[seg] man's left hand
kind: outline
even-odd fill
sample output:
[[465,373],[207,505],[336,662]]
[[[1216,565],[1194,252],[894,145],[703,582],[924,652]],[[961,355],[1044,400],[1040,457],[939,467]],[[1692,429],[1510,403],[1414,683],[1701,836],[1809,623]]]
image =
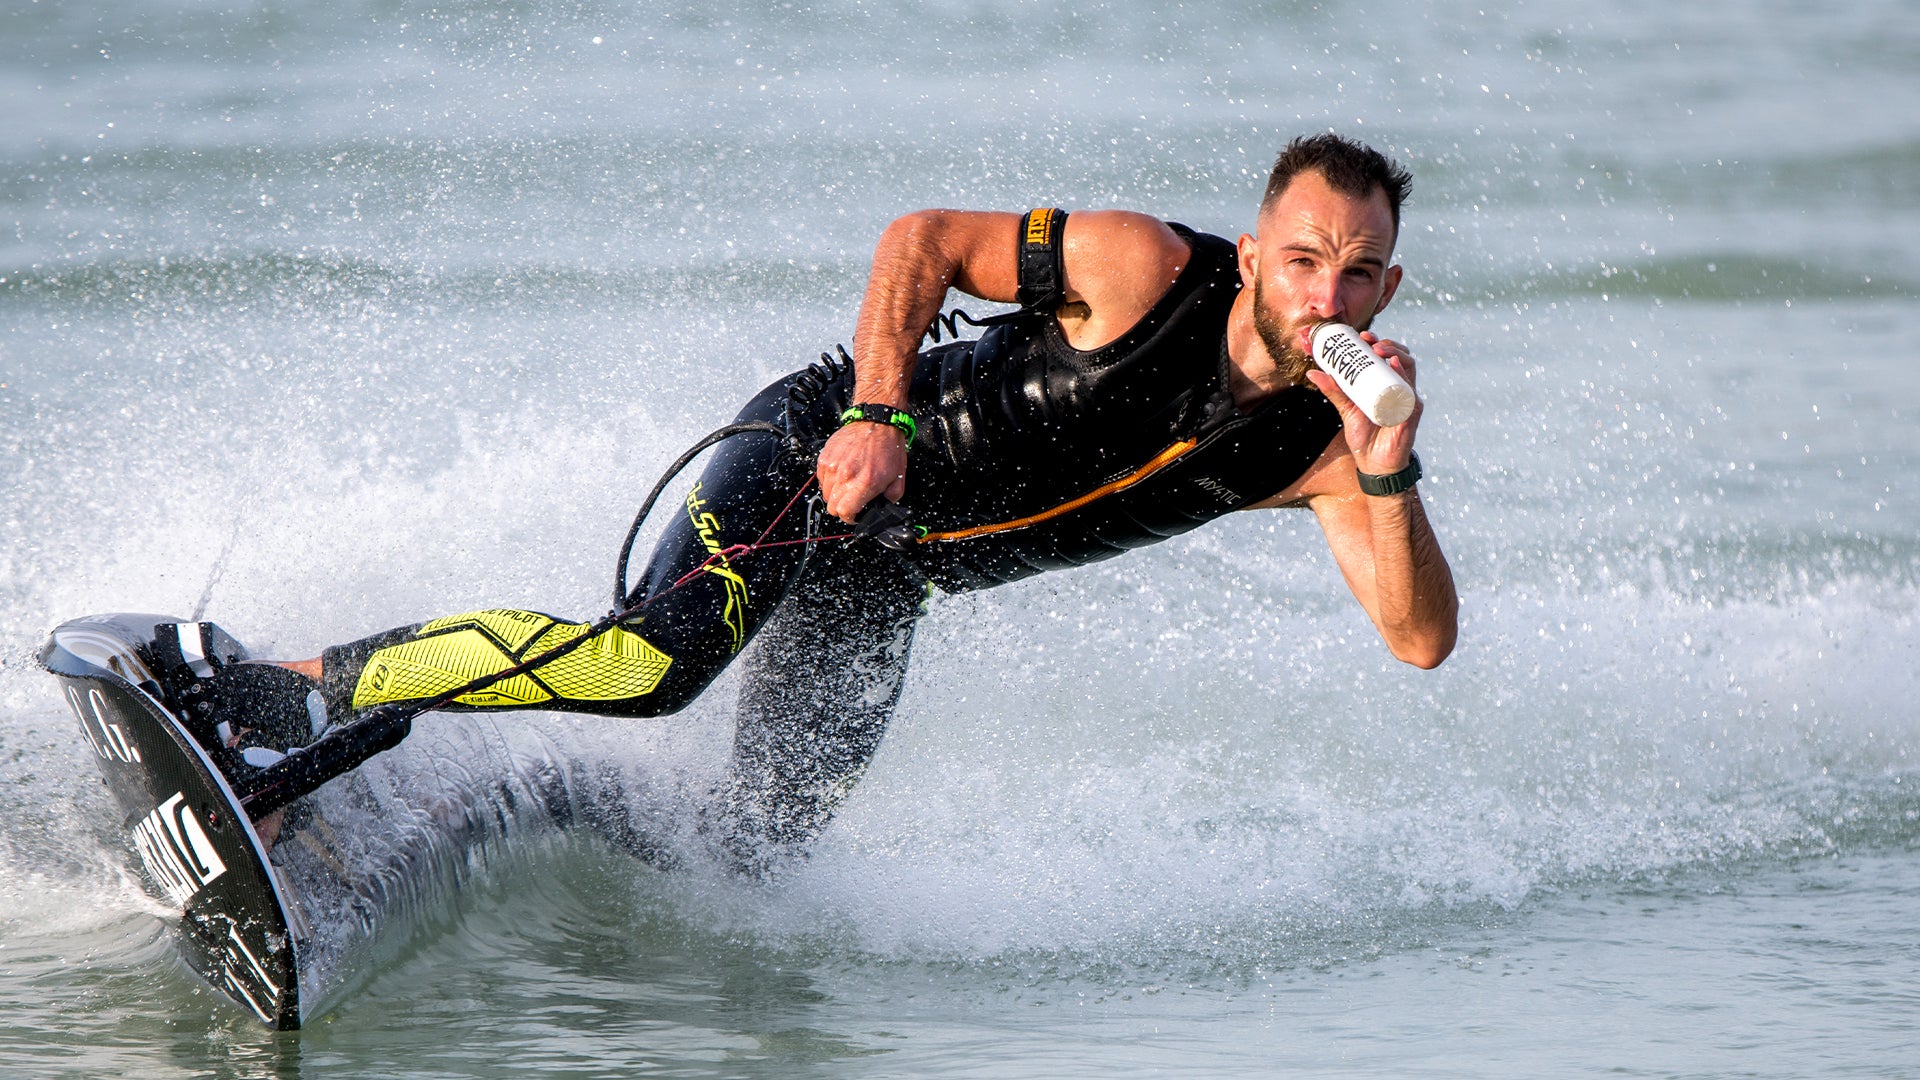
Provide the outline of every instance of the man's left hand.
[[1341,389],[1332,376],[1316,368],[1309,369],[1307,376],[1338,410],[1342,418],[1345,437],[1357,470],[1377,475],[1396,473],[1407,466],[1413,447],[1415,433],[1425,405],[1418,397],[1414,358],[1400,343],[1379,337],[1371,332],[1362,332],[1360,336],[1416,390],[1416,406],[1407,420],[1393,427],[1377,426]]

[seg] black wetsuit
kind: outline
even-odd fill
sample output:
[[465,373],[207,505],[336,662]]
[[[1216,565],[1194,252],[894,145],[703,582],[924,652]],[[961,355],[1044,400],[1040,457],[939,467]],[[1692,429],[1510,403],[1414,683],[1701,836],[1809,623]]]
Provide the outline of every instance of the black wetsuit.
[[[871,758],[899,695],[915,622],[932,583],[951,591],[991,586],[1048,570],[1084,564],[1166,539],[1275,494],[1297,479],[1339,432],[1339,416],[1317,389],[1292,387],[1244,415],[1233,409],[1227,381],[1224,327],[1240,282],[1232,243],[1175,226],[1194,251],[1167,295],[1119,339],[1090,353],[1069,346],[1056,319],[1038,314],[991,327],[981,338],[932,348],[921,355],[909,394],[920,432],[910,451],[905,504],[930,537],[900,553],[867,541],[777,544],[807,539],[810,518],[827,534],[843,531],[813,500],[793,504],[814,466],[771,435],[747,434],[723,442],[654,550],[634,599],[659,596],[637,620],[557,662],[461,701],[467,707],[533,707],[644,717],[677,711],[705,688],[749,643],[729,778],[712,816],[735,857],[750,864],[812,838]],[[581,626],[535,613],[496,609],[405,627],[325,652],[329,711],[428,696],[579,634]],[[809,445],[825,441],[851,397],[852,372],[818,368],[778,381],[748,402],[738,418],[775,422]],[[1149,476],[1062,514],[1054,510],[1135,473],[1172,445],[1189,448]],[[708,561],[715,552],[758,541],[776,542],[750,554]]]

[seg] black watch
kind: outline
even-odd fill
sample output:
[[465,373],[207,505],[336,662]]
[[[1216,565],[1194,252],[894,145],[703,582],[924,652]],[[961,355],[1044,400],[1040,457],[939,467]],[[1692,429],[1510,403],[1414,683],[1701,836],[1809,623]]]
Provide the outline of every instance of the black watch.
[[1371,474],[1355,469],[1361,491],[1370,496],[1385,496],[1394,495],[1412,489],[1422,476],[1422,468],[1417,453],[1410,452],[1408,466],[1394,473],[1381,475]]

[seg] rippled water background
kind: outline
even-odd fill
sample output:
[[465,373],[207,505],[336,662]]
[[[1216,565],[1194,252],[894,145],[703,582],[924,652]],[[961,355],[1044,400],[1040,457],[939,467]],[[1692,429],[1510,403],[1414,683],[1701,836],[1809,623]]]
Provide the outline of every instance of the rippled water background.
[[[695,12],[589,2],[19,3],[0,16],[0,1073],[36,1076],[1037,1076],[1906,1076],[1920,1072],[1920,674],[1915,332],[1920,329],[1920,7],[1870,0],[1823,12],[1786,4],[793,3]],[[808,866],[770,888],[646,870],[586,839],[498,853],[305,1032],[267,1033],[187,975],[125,861],[121,829],[35,649],[54,622],[98,610],[206,610],[262,653],[297,656],[383,626],[494,603],[597,614],[626,518],[660,469],[754,388],[849,334],[872,240],[892,215],[924,205],[1134,207],[1232,236],[1246,227],[1271,155],[1290,134],[1332,127],[1376,142],[1417,174],[1400,251],[1409,280],[1381,326],[1423,358],[1425,495],[1463,589],[1463,646],[1439,672],[1401,671],[1375,642],[1305,515],[1251,515],[1104,566],[935,605],[889,742]],[[729,695],[716,692],[680,718],[635,724],[528,715],[524,730],[642,776],[701,777],[725,754]]]

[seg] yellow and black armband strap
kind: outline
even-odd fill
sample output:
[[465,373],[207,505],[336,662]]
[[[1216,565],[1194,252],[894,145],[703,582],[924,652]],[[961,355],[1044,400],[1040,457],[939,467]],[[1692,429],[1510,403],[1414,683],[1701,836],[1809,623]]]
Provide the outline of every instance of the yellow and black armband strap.
[[1042,208],[1029,211],[1022,219],[1018,266],[1018,303],[1025,309],[1050,312],[1064,302],[1063,236],[1067,213],[1057,208]]

